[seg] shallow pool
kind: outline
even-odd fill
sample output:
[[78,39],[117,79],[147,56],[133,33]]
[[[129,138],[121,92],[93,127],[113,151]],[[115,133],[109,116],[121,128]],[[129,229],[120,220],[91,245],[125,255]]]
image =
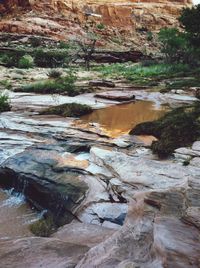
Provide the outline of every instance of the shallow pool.
[[138,124],[144,122],[155,120],[159,118],[167,112],[167,108],[163,106],[156,107],[155,103],[150,101],[137,101],[126,104],[121,104],[107,107],[107,108],[96,110],[89,114],[81,117],[81,121],[84,123],[98,123],[102,132],[111,137],[115,138],[123,134],[127,134],[130,130]]

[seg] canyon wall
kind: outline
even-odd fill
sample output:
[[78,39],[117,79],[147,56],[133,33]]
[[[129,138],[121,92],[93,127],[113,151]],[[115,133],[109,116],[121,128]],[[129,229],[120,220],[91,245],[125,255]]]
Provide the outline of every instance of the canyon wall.
[[84,25],[101,24],[105,25],[107,32],[121,35],[122,34],[129,35],[138,30],[156,31],[163,27],[173,27],[178,25],[177,18],[182,8],[187,6],[191,6],[192,4],[191,0],[178,0],[174,1],[166,0],[156,0],[152,1],[148,0],[144,1],[130,0],[129,1],[119,0],[114,1],[112,0],[105,1],[91,0],[82,1],[78,0],[39,0],[0,0],[0,12],[3,17],[0,23],[0,32],[15,32],[31,34],[39,34],[53,36],[61,39],[74,33],[81,32]]

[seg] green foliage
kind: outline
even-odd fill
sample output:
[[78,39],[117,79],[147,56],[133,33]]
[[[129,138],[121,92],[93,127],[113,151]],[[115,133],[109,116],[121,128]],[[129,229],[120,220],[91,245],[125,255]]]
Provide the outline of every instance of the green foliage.
[[51,94],[55,93],[66,94],[70,96],[74,96],[79,94],[79,91],[78,93],[75,86],[76,76],[71,74],[70,74],[68,75],[54,80],[48,79],[43,81],[30,84],[22,87],[21,90],[25,92],[31,92],[47,94]]
[[60,41],[59,46],[60,49],[69,49],[71,47],[70,43],[67,43],[63,41]]
[[11,82],[8,80],[0,80],[0,85],[4,87],[6,89],[11,89],[12,87]]
[[61,71],[55,69],[51,69],[53,70],[50,70],[47,74],[49,78],[54,78],[55,79],[61,77],[62,73]]
[[56,226],[54,222],[53,217],[49,216],[48,217],[40,219],[37,221],[31,224],[29,227],[30,230],[34,235],[42,237],[48,237],[56,230]]
[[183,88],[196,87],[200,87],[200,77],[192,77],[194,78],[184,79],[183,78],[172,82],[166,86],[166,89],[179,89]]
[[181,32],[179,32],[179,30],[175,28],[163,28],[165,29],[161,29],[158,35],[159,41],[161,42],[162,48],[161,47],[161,52],[165,54],[166,60],[168,62],[180,62],[184,57],[185,52],[187,49],[188,45],[188,41],[185,34]]
[[148,31],[147,34],[147,39],[148,41],[152,41],[153,39],[153,33],[150,31]]
[[39,67],[47,67],[52,68],[61,67],[65,64],[67,64],[69,57],[68,51],[64,50],[47,50],[39,49],[34,52],[35,64]]
[[9,98],[6,94],[2,94],[1,92],[0,97],[0,114],[1,112],[10,111],[11,108]]
[[191,42],[195,47],[199,47],[200,45],[200,4],[195,6],[194,6],[191,8],[185,8],[183,9],[180,17],[179,18],[180,23],[181,23],[185,30],[188,34],[189,35],[189,39]]
[[79,116],[87,114],[92,112],[92,108],[90,106],[81,104],[74,103],[70,103],[68,104],[64,104],[56,106],[51,107],[47,109],[40,113],[43,114],[51,114],[58,115],[66,117],[79,117]]
[[152,85],[153,82],[161,80],[165,78],[169,78],[171,77],[184,75],[185,73],[189,72],[190,69],[188,65],[184,64],[151,64],[151,62],[150,61],[149,66],[143,66],[143,63],[139,64],[121,63],[102,66],[96,68],[93,70],[99,71],[101,72],[103,77],[119,78],[122,77],[127,79],[137,85]]
[[192,144],[196,140],[200,139],[200,106],[199,101],[193,105],[178,108],[168,113],[160,119],[153,122],[148,122],[137,125],[129,134],[138,135],[143,134],[148,135],[152,135],[158,138],[159,140],[153,142],[151,147],[154,153],[158,154],[159,157],[166,157],[172,154],[176,148],[188,146]]
[[102,23],[98,23],[100,24],[97,24],[96,28],[99,30],[104,30],[105,29],[105,25]]
[[159,32],[158,36],[161,43],[161,52],[165,53],[166,62],[181,62],[189,64],[192,66],[196,66],[200,65],[200,4],[191,8],[187,8],[183,9],[179,19],[180,22],[185,31],[181,32],[175,28],[163,29]]
[[75,83],[77,79],[77,76],[70,72],[65,76],[54,79],[48,79],[38,82],[33,83],[23,86],[17,90],[19,91],[28,92],[32,92],[46,94],[54,94],[54,93],[67,95],[71,96],[75,96],[86,92],[91,92],[91,89],[88,87],[81,87],[75,86]]
[[34,65],[34,59],[29,55],[25,55],[21,57],[18,64],[18,67],[24,69],[32,68]]
[[18,67],[18,64],[21,57],[24,56],[25,52],[24,54],[23,52],[19,50],[20,51],[15,52],[11,52],[3,53],[3,55],[0,55],[1,59],[1,62],[7,67]]

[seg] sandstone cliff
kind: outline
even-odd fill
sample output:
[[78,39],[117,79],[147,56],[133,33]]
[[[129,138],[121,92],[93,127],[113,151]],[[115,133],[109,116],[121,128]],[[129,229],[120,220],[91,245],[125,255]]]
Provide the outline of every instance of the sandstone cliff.
[[131,0],[128,2],[124,0],[107,0],[109,1],[101,0],[88,0],[84,1],[76,0],[48,0],[44,1],[34,0],[2,0],[0,3],[0,12],[2,16],[2,19],[0,23],[0,31],[4,32],[34,34],[39,34],[61,38],[75,34],[80,34],[84,25],[90,25],[103,24],[106,28],[105,32],[110,35],[119,36],[127,35],[132,36],[135,32],[144,30],[149,31],[153,31],[158,30],[162,27],[167,26],[177,26],[177,21],[176,19],[182,8],[188,5],[191,5],[191,0],[182,0],[170,1],[165,0],[141,1]]

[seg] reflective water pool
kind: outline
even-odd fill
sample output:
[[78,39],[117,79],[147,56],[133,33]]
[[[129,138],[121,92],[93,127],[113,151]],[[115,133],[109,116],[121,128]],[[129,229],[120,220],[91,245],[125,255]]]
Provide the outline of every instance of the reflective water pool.
[[155,120],[159,118],[166,113],[166,107],[160,106],[161,107],[156,107],[154,102],[148,101],[137,101],[132,103],[111,106],[106,108],[93,111],[92,113],[81,117],[81,121],[84,123],[97,123],[100,125],[100,129],[107,135],[114,138],[119,136],[123,134],[127,134],[132,128],[138,124],[143,122]]

